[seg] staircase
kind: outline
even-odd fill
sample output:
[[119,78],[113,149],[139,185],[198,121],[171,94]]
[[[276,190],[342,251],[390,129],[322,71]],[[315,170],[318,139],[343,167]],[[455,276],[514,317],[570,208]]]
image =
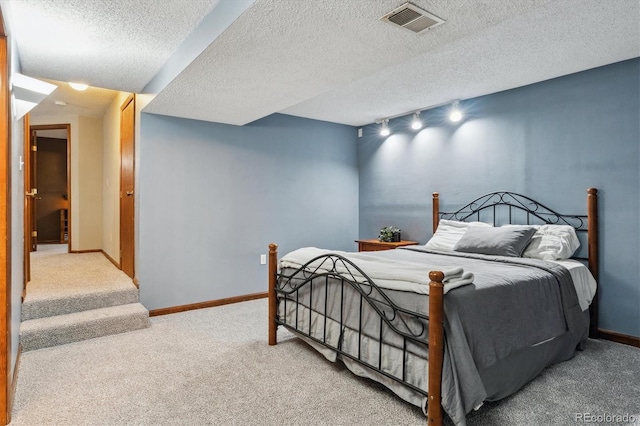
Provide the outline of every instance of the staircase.
[[148,310],[139,301],[139,292],[126,275],[116,268],[100,253],[71,254],[66,253],[47,253],[32,256],[32,280],[27,287],[27,294],[22,306],[22,321],[20,329],[20,341],[23,352],[146,328],[150,326]]

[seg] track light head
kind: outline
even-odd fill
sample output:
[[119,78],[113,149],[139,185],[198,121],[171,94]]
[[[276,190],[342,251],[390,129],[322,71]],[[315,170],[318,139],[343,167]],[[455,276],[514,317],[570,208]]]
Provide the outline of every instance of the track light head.
[[414,115],[411,125],[412,129],[417,130],[421,129],[423,125],[423,124],[420,118],[420,112],[415,112]]
[[462,111],[459,106],[459,102],[457,101],[453,103],[451,110],[449,114],[449,119],[453,122],[458,122],[463,119],[463,115]]
[[388,119],[384,119],[381,124],[380,135],[383,136],[387,136],[390,134],[390,130],[388,124]]

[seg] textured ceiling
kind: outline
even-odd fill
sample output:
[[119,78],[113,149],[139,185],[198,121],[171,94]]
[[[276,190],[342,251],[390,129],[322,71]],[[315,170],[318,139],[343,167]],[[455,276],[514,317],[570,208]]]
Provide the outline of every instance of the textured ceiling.
[[[415,4],[444,19],[446,23],[420,36],[378,20],[383,15],[402,4],[403,0],[257,0],[178,74],[146,107],[146,112],[210,121],[242,125],[276,112],[359,126],[384,118],[460,99],[492,93],[640,56],[640,2],[636,0],[413,0]],[[180,44],[209,11],[218,13],[217,0],[151,0],[135,1],[24,0],[11,2],[14,10],[28,9],[40,19],[14,27],[23,66],[26,75],[63,80],[84,80],[95,86],[138,92],[152,78]],[[68,35],[69,44],[53,45],[47,39],[54,29]],[[82,41],[92,41],[89,50]]]
[[10,8],[11,30],[16,39],[22,66],[22,73],[33,77],[67,81],[81,81],[92,86],[131,92],[139,92],[162,67],[186,37],[215,6],[219,0],[19,0],[9,1]]
[[480,31],[446,44],[409,60],[386,68],[361,79],[331,90],[281,111],[288,114],[354,125],[368,124],[383,118],[461,99],[465,99],[502,91],[640,56],[640,1],[592,0],[588,1],[555,1]]
[[451,101],[491,93],[638,56],[640,43],[638,35],[638,4],[637,0],[545,1],[415,0],[415,4],[446,20],[445,24],[419,36],[380,21],[379,17],[401,4],[396,0],[330,0],[314,2],[291,2],[279,0],[259,0],[195,60],[148,106],[148,112],[242,125],[274,112],[278,112],[351,125],[363,125],[382,118]]
[[[90,87],[84,91],[78,91],[71,88],[66,82],[44,79],[46,81],[58,87],[29,113],[34,117],[65,115],[77,115],[95,117],[102,117],[109,106],[113,101],[118,92],[113,90]],[[54,104],[57,101],[62,101],[67,104],[63,106]]]

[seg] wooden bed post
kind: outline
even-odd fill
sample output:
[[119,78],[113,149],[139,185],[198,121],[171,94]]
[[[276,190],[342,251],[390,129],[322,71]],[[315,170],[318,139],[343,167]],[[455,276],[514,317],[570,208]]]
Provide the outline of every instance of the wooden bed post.
[[439,193],[435,191],[432,195],[432,229],[433,233],[435,233],[437,229],[439,222]]
[[[444,295],[443,272],[437,271],[432,271],[429,275],[431,281],[429,285],[429,319],[428,380],[428,394],[427,417],[428,425],[437,426],[442,425],[443,418],[441,402],[441,391],[442,371],[444,351],[444,333],[443,326],[444,318],[443,299]],[[434,199],[437,194],[434,194]]]
[[[589,188],[587,191],[587,211],[588,259],[588,267],[596,281],[599,285],[598,266],[598,229],[597,188]],[[597,290],[593,298],[591,306],[589,337],[598,338],[598,301],[599,291]]]
[[276,286],[277,262],[277,245],[273,243],[269,244],[268,282],[269,320],[268,328],[269,330],[268,345],[277,345],[277,326],[276,322],[277,302],[276,294],[275,290]]

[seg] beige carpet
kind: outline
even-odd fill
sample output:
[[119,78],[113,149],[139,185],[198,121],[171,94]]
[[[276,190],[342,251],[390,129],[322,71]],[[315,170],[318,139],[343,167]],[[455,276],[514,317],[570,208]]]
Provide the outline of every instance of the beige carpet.
[[[267,346],[267,301],[260,300],[152,318],[152,328],[24,353],[20,365],[11,426],[63,425],[426,425],[421,410],[404,402],[377,384],[356,377],[339,364],[331,364],[307,345],[280,330],[281,343],[274,347]],[[640,413],[640,350],[611,342],[590,340],[585,351],[578,353],[574,359],[552,367],[516,394],[497,403],[488,403],[468,418],[469,426],[498,426],[575,424],[575,413],[609,414]]]
[[78,296],[79,294],[127,289],[134,287],[130,278],[115,266],[100,252],[71,254],[67,252],[67,244],[40,244],[36,252],[31,253],[31,280],[27,286],[26,302],[55,297],[70,295]]
[[147,309],[139,303],[139,293],[129,277],[112,264],[102,253],[87,253],[71,254],[67,252],[67,245],[38,245],[38,251],[31,254],[32,281],[27,285],[27,293],[21,309],[20,343],[24,352],[148,327],[149,322]]

